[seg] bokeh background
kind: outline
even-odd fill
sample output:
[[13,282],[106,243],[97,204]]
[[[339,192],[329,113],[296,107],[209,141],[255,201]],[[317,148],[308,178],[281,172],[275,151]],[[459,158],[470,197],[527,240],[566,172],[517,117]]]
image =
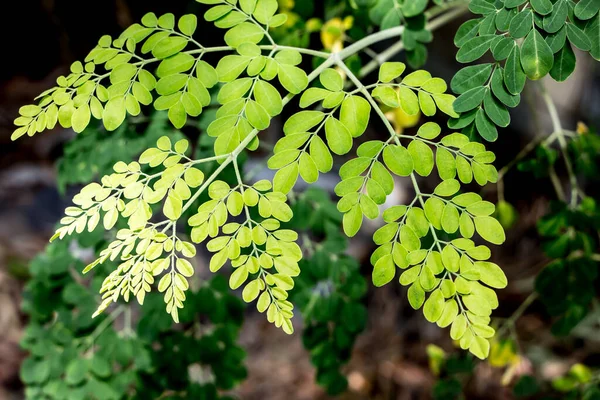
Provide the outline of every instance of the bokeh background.
[[[70,130],[61,128],[14,142],[9,139],[19,107],[30,103],[37,94],[52,86],[58,76],[67,72],[71,62],[84,58],[102,34],[116,35],[147,12],[172,12],[176,15],[202,10],[202,6],[191,1],[133,0],[22,0],[3,3],[0,30],[2,45],[0,81],[0,399],[21,399],[23,387],[19,377],[19,366],[26,355],[18,346],[27,318],[20,310],[21,291],[28,278],[28,262],[44,248],[69,199],[57,190],[56,163],[63,153],[63,144],[76,135]],[[431,342],[451,352],[453,347],[447,333],[424,320],[422,313],[413,311],[408,304],[404,289],[395,284],[376,290],[370,286],[366,301],[369,314],[367,328],[359,338],[347,368],[351,391],[345,398],[428,399],[435,379],[428,362],[426,347]],[[241,334],[241,345],[247,352],[248,379],[235,391],[242,399],[318,399],[327,397],[314,381],[314,371],[299,335],[287,336],[249,309]],[[535,179],[532,175],[513,171],[505,178],[506,197],[518,210],[520,217],[516,225],[508,231],[508,243],[494,250],[494,261],[503,266],[511,284],[500,292],[500,307],[496,312],[497,317],[508,317],[532,291],[534,275],[548,262],[541,251],[535,223],[546,211],[554,193],[548,181]],[[598,363],[600,358],[599,314],[593,315],[590,323],[575,330],[573,337],[565,341],[554,338],[549,331],[551,320],[535,302],[517,323],[520,344],[548,378],[561,375],[575,362]],[[579,120],[594,128],[600,121],[600,67],[590,57],[578,57],[577,70],[567,83],[546,82],[558,106],[563,125],[572,130]],[[501,132],[501,141],[491,147],[499,157],[495,165],[499,168],[511,160],[523,145],[541,132],[551,132],[549,119],[533,85],[528,85],[522,105],[512,113],[512,125]],[[426,67],[432,74],[449,79],[460,67],[454,60],[453,34],[461,19],[436,31]],[[510,389],[501,385],[502,371],[481,363],[467,383],[469,399],[511,399]],[[378,227],[374,221],[352,240],[350,253],[361,261],[364,274],[370,276],[368,258],[374,247],[369,235]],[[222,34],[207,23],[200,28],[202,43],[211,44]],[[532,370],[532,360],[524,356],[516,374]],[[331,192],[338,175],[332,174],[319,184]],[[407,197],[409,188],[400,186],[392,201],[401,202]],[[487,200],[496,201],[496,188],[492,185],[485,191]],[[324,18],[324,8],[316,3],[315,16]],[[588,192],[598,199],[598,187],[588,187]],[[382,136],[375,127],[367,134],[373,137]],[[320,38],[317,32],[310,40],[318,46]],[[383,51],[389,44],[385,42],[372,50]],[[66,189],[71,194],[78,188]]]

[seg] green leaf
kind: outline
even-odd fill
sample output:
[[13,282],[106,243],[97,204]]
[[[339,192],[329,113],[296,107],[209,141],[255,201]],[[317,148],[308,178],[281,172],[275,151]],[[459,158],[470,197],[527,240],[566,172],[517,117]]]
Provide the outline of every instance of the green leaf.
[[288,119],[284,125],[284,133],[287,135],[291,135],[297,133],[303,133],[309,131],[313,127],[320,123],[326,115],[322,112],[318,111],[300,111]]
[[178,195],[171,191],[168,195],[164,205],[163,212],[168,219],[172,220],[177,220],[181,216],[182,208],[182,200]]
[[267,82],[260,80],[256,81],[253,94],[257,102],[268,112],[270,116],[275,116],[281,113],[283,108],[281,96],[274,86]]
[[469,111],[479,106],[482,102],[486,93],[490,90],[486,87],[479,86],[469,90],[458,97],[453,104],[455,112],[460,113]]
[[557,32],[565,23],[568,15],[568,10],[567,1],[559,0],[554,4],[552,12],[543,18],[543,27],[546,32],[551,33]]
[[377,99],[378,99],[386,105],[393,108],[396,108],[400,106],[400,104],[398,96],[398,92],[390,86],[378,86],[372,91],[372,96]]
[[297,179],[299,171],[297,163],[293,163],[277,171],[274,177],[273,182],[273,187],[274,191],[280,192],[286,194],[293,188]]
[[441,132],[441,128],[437,123],[431,122],[426,122],[425,124],[421,125],[417,132],[417,136],[427,139],[431,140],[436,138]]
[[[504,105],[497,99],[493,96],[491,91],[487,91],[484,100],[484,107],[486,114],[491,120],[495,124],[502,127],[507,127],[510,122],[510,115],[508,111]],[[476,123],[477,125],[477,118]]]
[[353,95],[347,97],[342,103],[340,111],[340,120],[354,138],[363,134],[368,124],[370,115],[371,107],[367,100],[358,96]]
[[591,48],[591,42],[585,32],[572,23],[567,23],[566,26],[567,36],[569,40],[574,46],[583,51],[589,51]]
[[245,69],[251,61],[250,57],[234,55],[227,55],[219,60],[216,69],[219,79],[223,82],[229,82],[235,80]]
[[160,63],[156,73],[159,78],[178,73],[185,72],[192,68],[195,62],[195,58],[187,53],[179,53],[175,55],[164,60]]
[[88,371],[88,367],[85,359],[79,358],[81,359],[76,359],[67,364],[66,369],[65,381],[71,385],[76,385],[84,381],[86,377]]
[[412,140],[408,146],[408,151],[412,158],[414,165],[414,169],[419,175],[424,176],[428,176],[431,172],[433,168],[434,164],[434,157],[433,152],[430,147],[426,144],[418,140]]
[[415,309],[419,309],[423,304],[425,300],[425,293],[418,281],[410,286],[407,293],[409,302],[411,306]]
[[600,60],[600,13],[598,13],[588,21],[585,26],[584,31],[590,39],[592,44],[591,48],[590,53],[596,60]]
[[566,28],[564,25],[560,30],[552,34],[547,35],[545,39],[551,49],[555,54],[565,46],[567,32],[566,34]]
[[381,65],[379,72],[379,80],[382,82],[387,83],[399,77],[403,73],[406,68],[405,64],[401,62],[386,62]]
[[288,65],[280,64],[279,67],[278,77],[280,82],[284,88],[293,94],[297,94],[301,92],[305,89],[308,84],[308,79],[306,73],[301,69],[292,65]]
[[264,32],[260,27],[255,24],[248,22],[243,22],[233,27],[227,31],[224,37],[225,42],[230,46],[234,48],[238,47],[244,43],[250,43],[257,44],[262,40],[264,36]]
[[522,45],[521,64],[525,73],[530,79],[535,80],[539,79],[547,74],[552,67],[554,58],[552,51],[541,35],[537,30],[532,30],[525,39]]
[[249,100],[246,105],[245,113],[248,120],[253,127],[258,130],[263,130],[267,128],[270,124],[270,117],[268,112],[261,105],[254,101]]
[[474,265],[479,269],[480,275],[480,280],[487,285],[493,288],[501,289],[507,287],[507,279],[502,269],[496,264],[491,262],[477,261]]
[[420,87],[426,82],[433,78],[428,71],[424,70],[417,70],[405,76],[402,81],[403,84],[408,86],[415,87]]
[[551,1],[549,0],[530,0],[530,3],[535,12],[541,15],[545,15],[550,13],[553,9],[553,5]]
[[436,322],[442,315],[444,308],[445,304],[445,300],[441,290],[438,289],[433,291],[425,303],[423,308],[423,312],[426,319],[430,322]]
[[514,95],[509,93],[505,86],[503,72],[502,68],[497,68],[494,72],[492,76],[491,85],[492,92],[496,98],[504,104],[509,107],[516,107],[520,102],[520,94]]
[[113,131],[118,128],[122,124],[125,119],[126,115],[126,111],[124,102],[124,98],[118,97],[111,100],[105,105],[105,109],[103,115],[103,123],[105,127],[108,131]]
[[470,19],[462,24],[458,29],[454,37],[454,44],[459,48],[465,45],[464,44],[477,35],[482,19]]
[[420,14],[424,11],[427,6],[429,0],[412,0],[414,1],[405,2],[402,7],[402,11],[405,17],[412,17],[416,16]]
[[439,196],[446,197],[451,196],[457,193],[460,189],[460,184],[457,180],[453,179],[450,179],[443,181],[434,189],[434,193]]
[[278,6],[277,1],[271,0],[258,0],[253,15],[259,23],[266,25],[269,21],[274,15],[277,10]]
[[300,156],[299,161],[299,172],[304,181],[308,183],[313,183],[317,181],[319,175],[316,163],[311,156],[307,153],[303,152]]
[[242,292],[242,297],[244,301],[248,303],[254,301],[258,296],[260,292],[260,283],[261,281],[257,279],[250,282],[245,286]]
[[433,97],[438,108],[444,113],[450,116],[450,117],[457,118],[458,114],[454,111],[453,106],[454,100],[455,102],[455,97],[449,94],[434,94]]
[[560,82],[565,81],[573,72],[575,68],[576,62],[576,58],[573,50],[570,45],[565,45],[559,52],[554,55],[554,63],[550,73],[553,79]]
[[510,35],[514,38],[520,38],[524,37],[528,35],[532,29],[533,25],[533,12],[528,8],[518,13],[512,20],[511,19],[509,30]]
[[418,98],[414,91],[406,87],[402,86],[399,89],[399,94],[400,104],[404,112],[408,115],[416,115],[420,110]]
[[[438,326],[443,328],[448,326],[453,323],[457,316],[459,311],[457,302],[453,299],[446,301],[442,314],[436,323]],[[449,282],[453,285],[451,281],[445,279],[444,282]],[[445,295],[443,284],[441,290]],[[450,297],[449,295],[444,297]]]
[[192,14],[188,14],[181,17],[178,22],[178,27],[181,32],[188,36],[192,36],[196,30],[197,26],[197,17]]
[[334,117],[329,117],[325,123],[325,131],[328,145],[332,152],[339,155],[345,154],[351,150],[352,146],[352,137],[346,126]]
[[319,77],[321,84],[327,89],[331,91],[341,91],[343,88],[343,81],[342,77],[339,72],[332,68],[328,68],[321,72]]
[[495,218],[487,216],[477,217],[474,219],[475,225],[477,231],[481,236],[484,239],[491,243],[498,245],[502,244],[506,239],[505,235],[504,230],[500,224]]
[[388,145],[383,152],[383,159],[387,167],[394,173],[399,176],[406,176],[410,175],[413,171],[414,166],[413,163],[413,159],[409,151],[405,147],[397,145]]
[[494,58],[498,61],[506,59],[509,55],[512,48],[516,46],[516,42],[512,39],[508,37],[504,37],[494,43],[492,47],[492,53]]
[[333,159],[329,150],[321,138],[315,135],[311,140],[309,150],[312,158],[316,165],[318,170],[323,173],[329,172],[332,168],[333,164]]
[[315,103],[316,102],[321,101],[327,97],[330,93],[330,91],[321,88],[311,87],[303,92],[300,101],[300,107],[305,108]]
[[462,94],[470,90],[484,85],[491,76],[493,68],[493,64],[489,63],[475,65],[464,67],[455,74],[451,82],[451,87],[454,92],[458,94]]
[[377,287],[383,286],[388,283],[394,278],[396,268],[391,253],[379,259],[375,265],[372,274],[372,278],[373,284]]
[[436,151],[436,164],[440,178],[445,180],[448,179],[453,179],[456,175],[456,162],[454,157],[451,152],[446,149],[442,147],[438,147]]
[[443,230],[448,233],[453,233],[457,231],[459,227],[459,215],[458,210],[453,204],[447,203],[444,207],[441,218],[441,225]]
[[459,340],[464,334],[467,330],[468,326],[468,321],[464,314],[460,313],[456,318],[452,324],[450,332],[450,335],[453,340]]
[[431,116],[435,115],[436,111],[436,106],[432,96],[423,91],[419,91],[418,93],[419,105],[423,114],[427,116]]
[[477,357],[482,360],[486,359],[488,357],[490,348],[490,344],[488,340],[484,338],[479,336],[475,336],[471,342],[469,347],[469,351]]
[[483,56],[490,48],[491,42],[495,39],[496,35],[481,35],[468,40],[462,46],[457,53],[456,58],[458,62],[464,63],[468,63],[476,60]]
[[349,212],[345,213],[343,217],[343,225],[344,233],[349,237],[353,237],[358,231],[362,225],[362,221],[363,215],[361,210],[360,205],[356,205],[351,208]]
[[90,109],[88,105],[84,104],[77,109],[73,114],[71,118],[71,123],[73,130],[77,133],[84,132],[82,131],[86,128],[90,121],[91,115]]
[[170,36],[163,39],[156,44],[152,51],[153,56],[159,59],[164,59],[178,53],[186,47],[189,41],[186,38],[178,36]]
[[168,114],[169,119],[175,128],[180,129],[185,125],[187,118],[185,108],[181,102],[177,102],[176,104],[169,109]]
[[520,48],[516,45],[509,55],[505,64],[504,81],[508,90],[511,94],[516,95],[522,91],[526,82],[526,75],[521,64]]
[[581,0],[575,5],[574,12],[575,16],[581,20],[588,20],[597,14],[600,9],[600,3],[596,0]]

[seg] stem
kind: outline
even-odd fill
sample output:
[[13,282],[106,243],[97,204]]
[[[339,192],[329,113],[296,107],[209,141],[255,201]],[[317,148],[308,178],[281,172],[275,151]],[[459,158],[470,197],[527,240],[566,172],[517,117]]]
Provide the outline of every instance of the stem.
[[382,121],[388,130],[391,137],[393,137],[395,142],[399,145],[399,139],[396,134],[394,129],[391,124],[366,88],[360,81],[352,72],[343,62],[338,60],[335,64],[340,67],[356,87],[358,91],[362,93],[371,105]]
[[525,300],[515,311],[500,327],[496,332],[496,337],[500,338],[505,331],[510,328],[514,326],[515,322],[519,319],[530,305],[536,300],[538,296],[537,292],[532,292]]
[[[434,18],[448,10],[450,11],[437,18],[433,19],[426,25],[426,29],[433,31],[460,16],[464,14],[468,11],[467,2],[461,0],[459,1],[451,2],[441,6],[432,7],[426,15],[427,19]],[[367,75],[376,69],[382,64],[404,49],[404,45],[402,41],[399,41],[388,48],[363,67],[360,71],[360,76],[365,76]]]
[[542,95],[542,97],[548,109],[553,126],[554,131],[553,135],[556,133],[559,144],[560,150],[562,154],[569,178],[571,189],[570,206],[573,207],[577,206],[578,195],[581,191],[578,185],[576,176],[570,159],[568,154],[567,143],[564,131],[561,124],[555,104],[542,82],[539,85]]
[[531,151],[533,151],[542,140],[547,139],[543,142],[546,142],[555,138],[555,134],[553,134],[547,138],[542,134],[537,136],[521,150],[518,154],[514,159],[499,170],[498,175],[499,182],[506,174],[512,168],[521,160],[527,156]]
[[94,345],[94,343],[99,336],[99,335],[103,333],[105,329],[107,329],[126,308],[125,306],[118,306],[108,317],[101,322],[91,334],[87,337],[87,341],[91,343],[86,350],[86,352],[90,350]]

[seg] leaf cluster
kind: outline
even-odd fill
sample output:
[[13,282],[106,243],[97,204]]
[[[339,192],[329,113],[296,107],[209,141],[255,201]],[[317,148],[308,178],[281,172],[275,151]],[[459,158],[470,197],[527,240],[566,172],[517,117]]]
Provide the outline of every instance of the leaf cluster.
[[508,109],[517,106],[520,101],[520,96],[527,79],[537,80],[549,74],[557,81],[565,81],[574,70],[576,61],[573,47],[589,52],[595,59],[600,59],[600,38],[597,27],[600,22],[600,4],[594,0],[582,0],[577,2],[569,0],[550,1],[546,0],[504,0],[500,1],[484,0],[474,0],[469,3],[469,11],[482,16],[466,22],[458,29],[454,41],[459,50],[456,56],[457,62],[466,63],[478,61],[490,50],[495,61],[465,67],[454,76],[451,85],[454,92],[460,95],[455,104],[455,111],[461,114],[460,118],[450,121],[449,126],[454,129],[463,129],[463,133],[472,136],[476,132],[486,141],[494,141],[498,138],[497,127],[506,127],[510,122]]

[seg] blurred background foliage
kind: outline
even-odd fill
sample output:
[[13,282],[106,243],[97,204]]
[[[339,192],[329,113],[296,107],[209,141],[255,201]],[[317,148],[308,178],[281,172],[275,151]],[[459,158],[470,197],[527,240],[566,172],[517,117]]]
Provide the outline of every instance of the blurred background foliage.
[[[192,1],[121,0],[78,2],[71,0],[25,0],[7,5],[1,30],[6,57],[0,81],[0,267],[0,398],[63,399],[181,398],[308,399],[339,397],[351,399],[600,399],[600,362],[598,284],[599,175],[600,69],[592,59],[578,56],[577,70],[567,83],[546,85],[556,101],[564,127],[572,128],[568,151],[587,196],[575,209],[557,200],[551,180],[568,181],[559,152],[544,141],[552,129],[535,85],[528,85],[511,123],[491,149],[498,155],[497,168],[507,167],[501,185],[485,188],[484,198],[498,204],[497,216],[508,231],[508,242],[496,250],[495,261],[506,271],[511,286],[500,292],[496,338],[488,362],[476,362],[409,307],[404,290],[397,285],[374,291],[369,283],[368,255],[375,248],[369,237],[378,224],[367,225],[365,234],[349,241],[340,231],[341,216],[331,200],[338,174],[330,174],[316,186],[300,187],[291,200],[296,218],[289,226],[300,231],[306,258],[291,300],[298,306],[302,328],[291,339],[270,326],[229,290],[223,277],[198,272],[179,324],[173,325],[158,296],[149,296],[143,308],[121,306],[102,318],[91,319],[102,278],[115,266],[106,263],[91,278],[79,272],[109,240],[102,232],[78,235],[69,240],[44,246],[70,195],[82,185],[109,171],[115,161],[132,159],[163,135],[191,140],[196,157],[212,149],[212,138],[202,134],[215,115],[209,110],[180,130],[173,129],[164,114],[145,112],[109,134],[98,123],[76,136],[67,129],[13,143],[9,139],[16,110],[49,86],[75,60],[82,58],[103,34],[116,35],[147,12],[202,13],[202,6]],[[288,14],[288,22],[272,32],[280,44],[336,51],[374,31],[404,23],[408,32],[402,39],[407,50],[396,57],[414,68],[424,66],[433,74],[449,80],[458,69],[452,38],[461,22],[460,18],[431,35],[425,30],[419,7],[438,6],[444,2],[416,0],[401,14],[397,14],[397,0],[280,0],[280,8]],[[248,181],[270,176],[264,165],[271,149],[266,144],[243,162]],[[349,67],[356,72],[374,56],[392,46],[394,41],[375,45],[363,55],[349,59]],[[394,110],[386,114],[397,131],[410,130],[419,120]],[[198,35],[207,46],[219,43],[223,34],[210,24],[201,24]],[[262,135],[272,144],[282,132],[278,123]],[[390,200],[401,204],[409,189],[400,187]],[[376,124],[366,134],[373,139],[382,135]],[[198,257],[199,272],[208,261],[203,250]],[[223,180],[234,180],[233,171],[227,168]]]

